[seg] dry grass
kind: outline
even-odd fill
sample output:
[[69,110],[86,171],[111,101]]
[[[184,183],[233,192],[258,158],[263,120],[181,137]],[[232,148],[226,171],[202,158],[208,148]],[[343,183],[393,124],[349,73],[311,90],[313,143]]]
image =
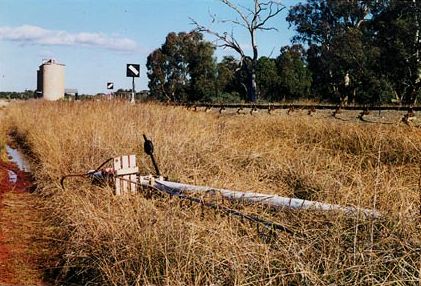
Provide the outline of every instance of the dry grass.
[[[392,125],[362,124],[301,116],[276,115],[236,116],[191,112],[178,108],[147,104],[133,106],[123,103],[88,102],[76,103],[49,103],[33,101],[9,106],[5,124],[30,151],[35,163],[34,172],[50,224],[58,229],[50,248],[60,248],[61,266],[60,279],[111,285],[346,285],[388,284],[418,285],[420,277],[420,258],[421,248],[418,183],[421,160],[421,130]],[[107,158],[126,153],[136,153],[141,160],[141,173],[148,174],[153,170],[142,150],[142,133],[153,138],[161,171],[172,180],[247,191],[255,191],[377,209],[384,213],[384,218],[374,221],[361,217],[348,218],[340,214],[281,211],[277,213],[239,205],[247,212],[254,212],[288,226],[295,231],[294,235],[280,233],[277,237],[237,220],[163,197],[146,198],[142,196],[114,197],[109,189],[96,188],[83,181],[70,181],[66,191],[61,191],[58,182],[61,175],[92,169]]]
[[[46,233],[47,228],[43,227],[42,223],[41,214],[38,210],[36,204],[37,200],[32,194],[20,192],[11,191],[3,195],[0,210],[0,230],[5,238],[1,243],[9,250],[10,254],[5,262],[10,276],[9,281],[4,285],[48,285],[43,282],[44,276],[43,269],[46,265],[49,258],[45,252],[44,242],[42,238]],[[0,273],[0,280],[5,277]]]

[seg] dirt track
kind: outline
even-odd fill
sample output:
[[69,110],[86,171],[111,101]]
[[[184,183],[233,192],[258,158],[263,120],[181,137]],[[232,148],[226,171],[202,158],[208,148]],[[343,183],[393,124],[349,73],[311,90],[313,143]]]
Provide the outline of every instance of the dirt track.
[[[0,285],[43,285],[42,280],[42,276],[38,269],[38,260],[39,246],[35,238],[38,233],[37,225],[39,225],[40,219],[39,211],[36,207],[34,198],[30,191],[32,184],[29,174],[21,171],[13,164],[6,162],[0,162],[0,267]],[[16,182],[10,181],[9,174],[11,170],[16,176]]]
[[0,147],[0,255],[0,285],[45,285],[42,280],[43,273],[39,268],[43,253],[43,249],[39,238],[42,222],[40,212],[36,205],[36,198],[31,192],[33,185],[30,174],[20,170],[14,163],[10,162],[5,152],[2,152]]

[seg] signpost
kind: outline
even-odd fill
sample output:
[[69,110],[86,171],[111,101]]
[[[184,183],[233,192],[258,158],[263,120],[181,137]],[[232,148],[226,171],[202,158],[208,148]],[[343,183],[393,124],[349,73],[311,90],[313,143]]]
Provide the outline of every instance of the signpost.
[[114,83],[112,82],[107,82],[107,89],[111,91],[110,92],[108,95],[108,99],[111,100],[113,96],[113,92],[112,91],[114,88]]
[[140,77],[140,65],[138,64],[127,64],[126,72],[126,76],[128,77],[132,77],[132,91],[130,103],[135,103],[135,77]]

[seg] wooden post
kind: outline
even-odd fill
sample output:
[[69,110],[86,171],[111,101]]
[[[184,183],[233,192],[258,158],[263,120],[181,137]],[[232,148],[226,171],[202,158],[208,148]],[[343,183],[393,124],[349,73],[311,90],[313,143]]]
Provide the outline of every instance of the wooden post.
[[131,193],[136,193],[137,191],[137,177],[138,169],[136,163],[136,156],[134,155],[130,155],[129,158],[129,168],[133,169],[137,172],[129,175],[130,185],[130,189]]
[[[120,194],[121,196],[121,182],[120,178],[116,177],[115,180],[115,194],[119,196]],[[114,159],[114,170],[116,171],[121,169],[122,167],[121,162],[121,158],[119,157],[115,158]]]
[[123,156],[114,158],[115,185],[115,195],[123,195],[129,193],[137,193],[137,181],[139,170],[136,164],[136,155],[125,155]]

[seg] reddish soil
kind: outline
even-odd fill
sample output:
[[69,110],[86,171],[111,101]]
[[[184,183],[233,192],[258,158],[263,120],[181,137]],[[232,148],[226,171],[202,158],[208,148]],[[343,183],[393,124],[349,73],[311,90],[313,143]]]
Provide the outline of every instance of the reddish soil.
[[[13,164],[8,162],[4,162],[0,161],[0,174],[3,174],[0,178],[0,199],[4,193],[11,191],[25,192],[29,190],[33,185],[31,176],[27,173],[20,170],[17,166]],[[17,182],[11,182],[8,175],[9,170],[17,175]]]
[[[33,260],[30,254],[29,254],[32,234],[27,232],[32,232],[26,220],[31,217],[33,213],[31,204],[31,200],[29,191],[33,185],[30,174],[21,171],[13,164],[0,161],[0,285],[40,285],[42,284],[38,278],[33,278],[39,275],[33,275]],[[9,177],[9,171],[15,172],[17,179],[15,183]],[[21,272],[30,273],[30,275],[24,274]]]
[[[9,192],[17,188],[11,183],[9,179],[8,170],[14,170],[19,173],[15,166],[0,161],[0,209],[4,207],[3,200],[5,193]],[[3,278],[8,279],[13,274],[7,269],[5,269],[7,265],[6,261],[8,260],[10,254],[9,250],[4,243],[5,240],[2,228],[0,228],[0,283],[4,283]]]

